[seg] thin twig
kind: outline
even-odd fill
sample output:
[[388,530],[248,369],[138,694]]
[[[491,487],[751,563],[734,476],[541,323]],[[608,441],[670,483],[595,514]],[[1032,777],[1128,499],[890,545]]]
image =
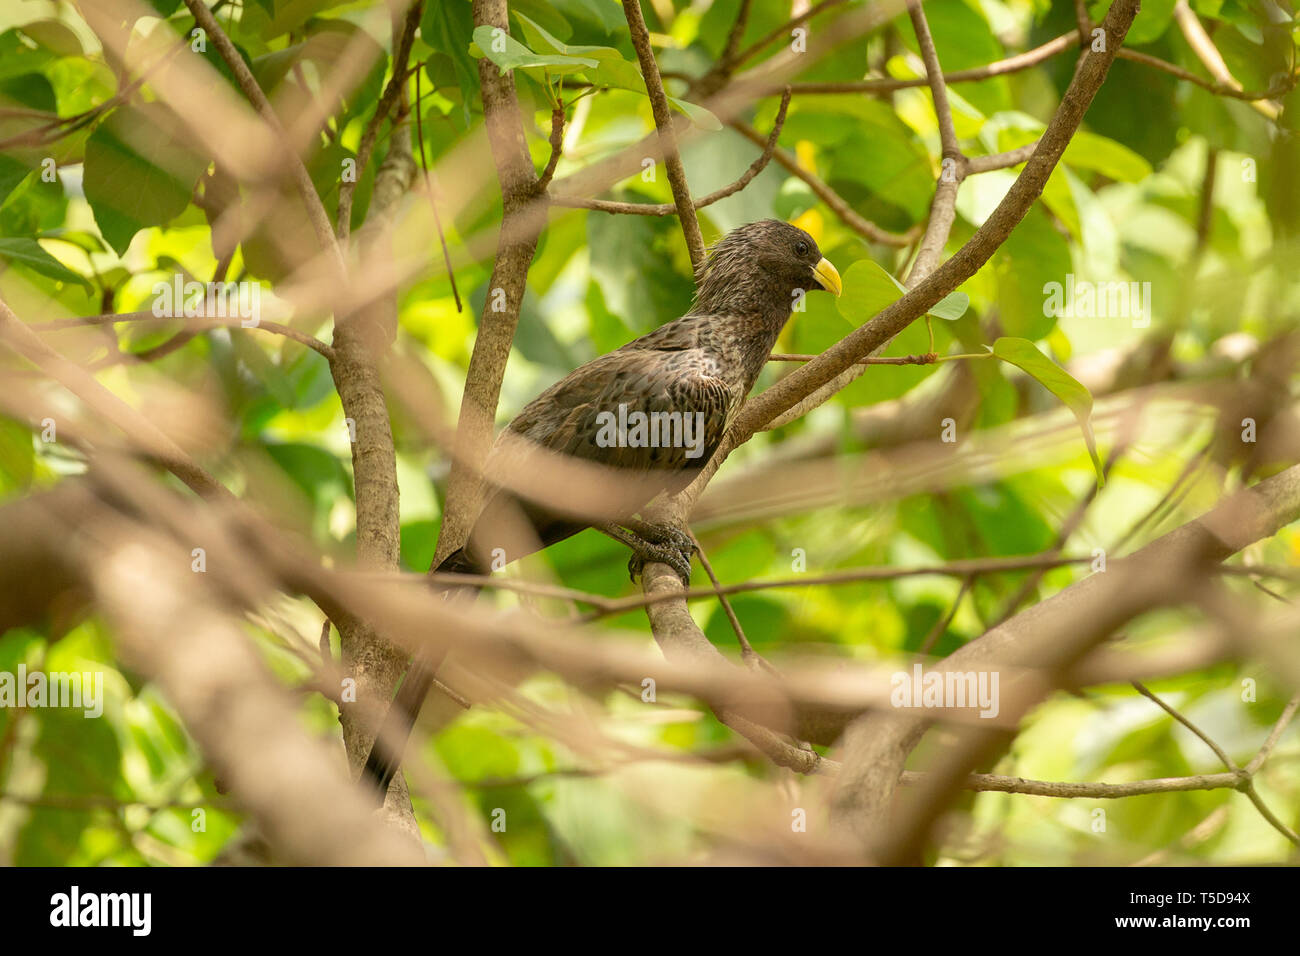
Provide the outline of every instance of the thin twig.
[[565,112],[562,106],[557,106],[552,111],[550,136],[549,137],[550,153],[548,161],[543,171],[537,180],[535,187],[537,194],[544,194],[551,181],[562,153]]
[[[867,220],[854,210],[851,205],[815,174],[803,168],[796,157],[784,149],[778,148],[773,151],[773,158],[782,166],[810,187],[814,194],[834,212],[849,228],[871,241],[890,246],[903,247],[912,243],[921,234],[922,228],[918,225],[901,234],[892,233]],[[764,145],[764,137],[750,126],[734,120],[729,126],[756,144]]]
[[639,0],[622,0],[622,4],[651,105],[665,167],[693,268],[696,274],[702,269],[705,257],[705,246],[678,149],[670,108],[650,43],[649,33],[642,14]]
[[1300,81],[1300,76],[1293,73],[1288,75],[1274,86],[1262,91],[1247,91],[1203,78],[1177,65],[1146,53],[1122,47],[1118,52],[1117,57],[1145,65],[1170,74],[1180,79],[1194,84],[1216,95],[1248,101],[1256,101],[1276,99],[1293,90]]
[[729,67],[735,58],[742,38],[748,23],[752,4],[752,0],[741,0],[740,8],[730,30],[719,61],[720,63]]
[[930,30],[919,0],[908,0],[908,11],[925,67],[939,129],[942,156],[958,161],[962,156],[956,134],[942,71]]
[[[1030,50],[983,66],[941,74],[945,83],[976,82],[998,76],[1025,70],[1040,63],[1061,52],[1078,46],[1080,42],[1076,33],[1071,31]],[[855,93],[889,93],[904,89],[928,86],[927,77],[909,79],[873,79],[843,82],[799,82],[791,84],[793,91],[799,95]]]
[[1260,768],[1272,752],[1282,735],[1300,707],[1300,693],[1290,700],[1277,720],[1265,742],[1255,756],[1246,766],[1246,772],[1253,776]]
[[1036,141],[1015,149],[995,154],[965,158],[966,175],[972,175],[1015,166],[1027,161],[1038,146],[1038,141]]
[[712,584],[713,588],[737,638],[740,647],[742,659],[747,665],[776,674],[775,670],[754,650],[748,641],[741,624],[729,600],[722,591],[722,587],[698,539],[692,534],[697,554],[704,569]]
[[[664,601],[713,597],[719,594],[737,594],[776,588],[826,585],[930,575],[964,577],[974,574],[988,574],[1045,567],[1053,567],[1092,562],[1092,557],[1062,558],[1027,556],[1023,557],[960,560],[938,565],[907,568],[885,567],[860,568],[820,575],[723,585],[716,589],[692,589],[671,593],[660,592],[653,595],[640,595],[608,600],[601,610],[578,620],[583,624],[597,618],[655,604]],[[461,580],[476,580],[475,576],[464,576]]]
[[844,4],[848,0],[824,0],[822,2],[810,7],[783,24],[775,28],[763,37],[730,59],[727,67],[732,70],[755,56],[775,41],[788,38],[793,30],[815,16]]
[[[791,94],[788,88],[783,95],[773,127],[761,154],[736,181],[692,202],[696,210],[707,207],[742,190],[767,166],[776,151],[777,143],[784,124]],[[590,209],[618,214],[665,216],[675,214],[678,208],[672,203],[647,204],[569,197],[554,197],[551,202],[559,206]]]
[[[1080,798],[1115,799],[1148,794],[1238,788],[1243,778],[1240,771],[1179,777],[1150,779],[1120,784],[1083,782],[1077,783],[1033,780],[1018,777],[989,774],[970,774],[961,784],[962,789],[984,792],[999,792],[1070,799]],[[927,774],[907,770],[902,776],[903,784],[916,784],[924,781]]]
[[355,177],[340,184],[337,223],[337,233],[340,240],[346,240],[350,234],[352,209],[356,189],[373,151],[380,126],[389,116],[397,104],[408,77],[407,67],[415,32],[420,22],[424,0],[412,0],[407,8],[402,30],[393,56],[392,75],[377,104],[374,113],[365,126],[356,154]]
[[[183,0],[198,24],[206,31],[234,76],[240,88],[278,140],[284,144],[290,141],[271,104],[247,65],[231,41],[202,0]],[[304,164],[297,152],[287,148],[284,154],[313,228],[323,250],[331,255],[340,276],[346,275],[346,269],[341,250],[332,230],[327,212]]]
[[428,197],[440,243],[449,280],[458,313],[464,312],[457,285],[453,266],[450,257],[448,245],[438,209],[425,150],[422,128],[422,113],[420,85],[422,69],[415,72],[416,94],[415,112],[421,164],[426,194]]
[[[334,349],[326,343],[298,330],[280,323],[262,320],[255,325],[245,326],[237,316],[224,319],[217,317],[204,317],[201,322],[194,322],[189,330],[190,335],[216,327],[241,328],[266,332],[288,338],[317,352],[328,359],[333,357]],[[176,322],[175,316],[158,316],[146,311],[126,313],[98,315],[33,323],[28,327],[40,331],[61,331],[70,329],[127,322]],[[136,358],[143,358],[146,353],[138,353]]]
[[947,613],[939,618],[919,646],[916,653],[920,655],[927,655],[952,623],[965,597],[970,592],[977,575],[968,575],[962,579],[960,588]]
[[1224,750],[1203,731],[1178,711],[1166,703],[1153,693],[1140,682],[1135,680],[1130,683],[1140,693],[1155,703],[1173,718],[1205,743],[1229,770],[1235,772],[1240,769]]

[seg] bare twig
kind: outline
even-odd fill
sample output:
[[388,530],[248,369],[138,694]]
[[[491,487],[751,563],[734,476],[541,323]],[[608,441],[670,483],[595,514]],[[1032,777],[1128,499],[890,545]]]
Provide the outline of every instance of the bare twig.
[[456,307],[458,313],[463,311],[454,271],[432,181],[426,156],[422,126],[422,97],[420,89],[422,69],[417,69],[415,73],[416,81],[416,101],[415,108],[417,132],[425,191],[429,201],[440,243],[446,269]]
[[[1057,37],[1033,49],[984,66],[942,74],[945,84],[975,82],[1006,74],[1022,71],[1045,61],[1058,53],[1079,46],[1080,40],[1074,31]],[[913,79],[873,79],[843,82],[797,82],[790,85],[797,95],[853,93],[889,93],[904,89],[928,86],[929,80],[924,77]]]
[[640,9],[640,0],[621,0],[649,97],[662,151],[664,162],[687,247],[694,270],[698,274],[704,264],[705,247],[678,149],[670,108],[650,43],[649,33]]
[[[772,130],[760,155],[737,180],[693,201],[693,206],[697,210],[707,207],[744,189],[768,164],[776,151],[777,143],[784,124],[791,94],[788,88],[782,98]],[[673,215],[677,210],[675,203],[647,204],[569,197],[555,197],[552,201],[555,205],[568,207],[585,208],[619,214],[662,216]]]
[[399,103],[408,78],[408,64],[415,33],[419,25],[425,0],[406,0],[408,4],[404,21],[393,55],[391,77],[363,131],[356,153],[356,175],[342,182],[339,189],[337,232],[340,239],[346,241],[351,231],[351,214],[356,190],[363,172],[370,160],[380,127]]
[[[283,142],[288,142],[288,137],[268,99],[247,65],[208,7],[200,0],[183,0],[198,24],[205,30],[234,76],[239,87],[276,137]],[[340,276],[347,275],[341,251],[318,193],[300,156],[291,150],[285,150],[285,158],[322,250],[331,256]]]
[[726,61],[728,69],[732,70],[757,55],[764,49],[776,41],[789,38],[792,31],[813,17],[844,4],[848,0],[824,0],[811,6],[785,23],[775,28],[763,37]]
[[[992,774],[970,774],[961,784],[962,789],[984,792],[998,792],[1069,799],[1085,798],[1096,799],[1116,799],[1149,794],[1239,788],[1245,776],[1241,771],[1150,779],[1118,784],[1094,782],[1063,782],[1034,780],[1017,777]],[[904,772],[900,781],[905,785],[925,782],[926,773]]]
[[995,154],[965,158],[965,169],[967,176],[1015,166],[1027,161],[1036,149],[1038,145],[1038,140],[1019,148]]
[[550,137],[549,135],[550,153],[548,161],[543,171],[538,178],[534,188],[538,194],[544,193],[552,179],[562,153],[565,113],[563,107],[557,106],[552,111]]
[[[773,157],[779,164],[808,185],[815,195],[831,209],[845,224],[868,240],[890,246],[903,247],[912,243],[922,233],[919,225],[903,234],[892,233],[877,226],[860,215],[848,203],[816,175],[802,167],[794,155],[780,148],[773,150]],[[755,144],[764,145],[764,138],[753,128],[737,121],[729,125]]]
[[1219,745],[1203,731],[1178,711],[1166,703],[1138,681],[1131,681],[1132,686],[1141,694],[1153,702],[1207,745],[1228,769],[1235,772],[1239,769],[1235,763]]
[[1300,81],[1300,75],[1290,74],[1268,89],[1260,91],[1246,91],[1237,86],[1232,86],[1203,78],[1177,65],[1143,52],[1125,48],[1120,50],[1118,54],[1119,58],[1142,64],[1172,75],[1180,79],[1194,84],[1216,95],[1247,101],[1259,101],[1275,99],[1291,91]]

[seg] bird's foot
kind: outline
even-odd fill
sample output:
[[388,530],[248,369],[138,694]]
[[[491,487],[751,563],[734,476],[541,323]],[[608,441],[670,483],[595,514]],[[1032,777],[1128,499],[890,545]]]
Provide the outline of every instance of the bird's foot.
[[678,576],[684,587],[689,587],[691,572],[691,550],[679,550],[671,546],[656,544],[644,540],[641,547],[634,548],[632,557],[628,561],[629,578],[635,582],[641,575],[646,564],[656,562],[668,565]]
[[667,524],[656,524],[630,519],[624,525],[642,539],[653,544],[670,547],[684,553],[689,557],[696,550],[696,542],[689,533],[673,525]]
[[691,571],[691,559],[696,546],[690,535],[672,526],[647,524],[642,522],[627,522],[627,527],[616,525],[605,526],[601,530],[630,547],[633,553],[627,564],[631,580],[636,581],[647,563],[662,563],[668,565],[678,576],[685,586],[689,586]]

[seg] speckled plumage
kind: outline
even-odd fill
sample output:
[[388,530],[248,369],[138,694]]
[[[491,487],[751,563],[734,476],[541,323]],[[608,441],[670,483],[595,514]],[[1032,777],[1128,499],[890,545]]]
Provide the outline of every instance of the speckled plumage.
[[[689,313],[575,370],[529,403],[508,425],[484,468],[490,479],[516,468],[511,439],[521,437],[553,452],[651,478],[652,491],[672,493],[685,487],[708,461],[765,364],[799,294],[822,287],[813,271],[822,257],[813,238],[802,230],[778,220],[765,220],[734,229],[713,247],[697,279],[697,296]],[[613,412],[621,403],[634,411],[702,414],[704,454],[689,458],[684,447],[604,447],[597,442],[600,412]],[[543,546],[556,542],[590,525],[579,517],[520,501]],[[506,492],[496,491],[488,496],[475,531],[480,531],[507,502]],[[629,515],[649,503],[645,481],[632,483],[632,498],[623,502]],[[476,563],[462,551],[443,562],[442,570],[472,570]],[[523,554],[507,553],[508,561]]]
[[[528,404],[503,432],[484,467],[486,477],[516,488],[519,477],[529,475],[529,449],[534,445],[576,460],[599,463],[632,480],[605,481],[624,496],[615,506],[629,517],[659,493],[684,488],[713,455],[727,428],[760,373],[800,291],[823,287],[814,271],[823,260],[814,240],[801,230],[773,219],[735,229],[714,246],[697,280],[697,296],[689,313],[574,371]],[[509,540],[508,561],[563,539],[587,527],[591,521],[581,513],[589,492],[574,488],[574,511],[539,505],[499,489],[489,493],[470,539],[476,549],[485,553]],[[400,760],[401,751],[442,658],[442,652],[415,657],[363,770],[378,794],[384,794]],[[701,416],[703,434],[696,457],[687,456],[685,447],[636,447],[598,442],[600,412],[613,413],[622,404],[639,413],[668,412]],[[474,572],[490,565],[459,549],[440,564],[439,571]],[[517,502],[535,534],[524,544],[503,533]],[[829,282],[839,291],[838,275],[829,266]]]

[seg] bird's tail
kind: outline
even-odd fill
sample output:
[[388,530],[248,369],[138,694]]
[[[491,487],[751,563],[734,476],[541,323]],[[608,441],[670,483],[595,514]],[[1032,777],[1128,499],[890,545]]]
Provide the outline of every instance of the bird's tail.
[[[385,714],[363,770],[363,777],[370,781],[382,800],[401,762],[403,751],[434,677],[445,655],[445,648],[429,652],[419,651],[413,656],[411,664],[397,694]],[[434,569],[440,572],[472,574],[480,572],[478,566],[470,554],[463,547],[451,554]]]

